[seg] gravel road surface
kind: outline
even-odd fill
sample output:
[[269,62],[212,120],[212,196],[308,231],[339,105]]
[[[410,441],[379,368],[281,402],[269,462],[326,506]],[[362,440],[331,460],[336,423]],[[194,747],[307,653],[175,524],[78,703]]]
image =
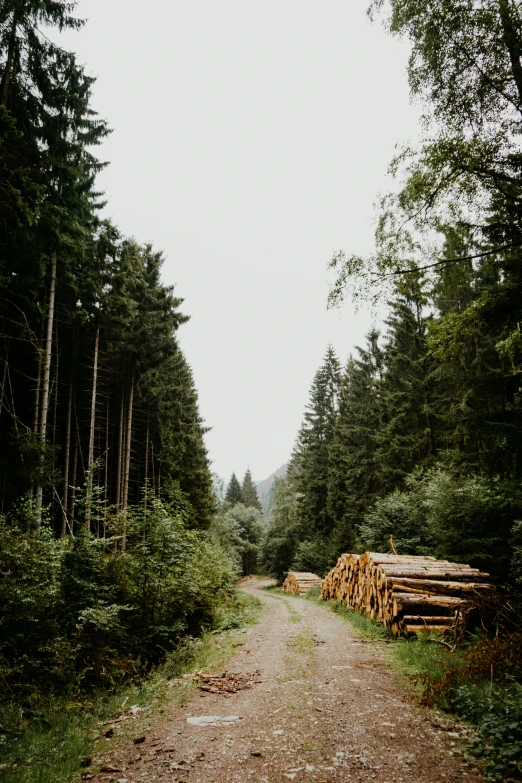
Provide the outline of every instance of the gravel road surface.
[[464,762],[458,752],[462,745],[464,728],[433,712],[416,706],[391,668],[383,643],[366,642],[342,619],[313,602],[263,591],[269,581],[252,580],[242,588],[260,598],[267,607],[260,623],[246,631],[245,642],[228,666],[228,671],[251,675],[253,686],[231,694],[201,692],[181,708],[167,709],[151,736],[138,745],[121,746],[106,756],[103,763],[115,769],[95,776],[94,781],[194,783],[287,783],[333,783],[338,781],[388,783],[479,783],[482,779],[478,769]]

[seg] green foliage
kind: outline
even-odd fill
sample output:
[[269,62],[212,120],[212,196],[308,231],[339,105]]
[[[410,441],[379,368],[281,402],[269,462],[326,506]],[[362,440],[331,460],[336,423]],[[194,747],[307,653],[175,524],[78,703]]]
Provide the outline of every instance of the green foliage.
[[[86,769],[81,767],[81,760],[93,756],[102,749],[106,750],[106,741],[102,734],[107,721],[125,710],[125,705],[138,707],[143,711],[134,721],[136,733],[142,731],[151,713],[168,705],[184,704],[194,693],[196,684],[184,679],[182,688],[171,682],[185,673],[200,669],[215,670],[222,668],[234,653],[242,638],[236,630],[257,621],[262,610],[261,602],[252,596],[234,591],[223,596],[215,615],[215,630],[203,633],[201,638],[184,636],[166,656],[164,662],[148,676],[111,691],[103,690],[89,691],[88,700],[73,701],[71,693],[63,697],[40,694],[32,699],[30,706],[23,709],[11,702],[0,701],[0,781],[7,783],[32,783],[36,780],[46,783],[65,783],[80,776]],[[172,687],[164,687],[169,680]]]
[[357,528],[360,523],[362,515],[375,499],[379,490],[376,456],[378,435],[381,419],[379,404],[379,390],[383,369],[383,354],[378,342],[379,334],[375,329],[368,334],[366,348],[357,348],[358,358],[350,357],[342,378],[338,414],[330,449],[327,494],[327,504],[330,515],[335,521],[334,538],[337,552],[349,551],[354,548]]
[[471,743],[472,752],[486,761],[486,768],[489,780],[521,780],[522,773],[522,633],[513,633],[501,638],[479,638],[455,656],[446,654],[439,664],[439,672],[419,672],[413,675],[415,681],[422,684],[422,703],[431,706],[435,705],[451,711],[476,727],[477,732]]
[[234,563],[237,569],[243,576],[252,574],[258,571],[261,544],[265,530],[265,524],[262,512],[253,506],[247,507],[241,503],[231,506],[226,501],[214,518],[210,527],[209,532],[212,537],[227,553]]
[[383,359],[384,373],[378,389],[380,416],[380,424],[377,435],[376,470],[381,491],[389,491],[401,485],[404,479],[416,466],[428,463],[435,451],[434,426],[433,385],[431,379],[434,363],[428,351],[426,336],[426,319],[423,314],[427,298],[422,279],[416,280],[410,275],[406,285],[398,286],[393,299],[389,304],[390,314],[385,323],[389,326]]
[[432,551],[434,540],[425,524],[424,511],[423,507],[417,505],[417,496],[413,497],[410,493],[397,490],[381,499],[377,500],[374,506],[365,515],[363,523],[359,526],[360,549],[367,551],[388,551],[390,544],[390,536],[393,536],[395,549],[402,554],[427,554]]
[[299,514],[305,530],[313,531],[323,535],[330,533],[334,524],[328,510],[327,500],[330,448],[333,440],[337,415],[340,375],[339,363],[333,348],[329,345],[322,365],[315,375],[310,391],[310,400],[305,410],[304,419],[298,434],[289,470],[292,476],[298,496]]
[[513,519],[521,506],[517,490],[498,479],[479,474],[465,474],[451,466],[439,464],[425,471],[417,471],[406,479],[404,491],[397,491],[377,501],[373,508],[368,511],[360,528],[360,535],[363,548],[375,551],[388,551],[390,534],[393,538],[398,552],[405,554],[432,554],[459,562],[470,563],[499,577],[507,577],[512,551],[508,544]]
[[329,345],[322,366],[315,375],[310,391],[310,398],[296,442],[287,477],[275,479],[273,501],[269,521],[269,528],[264,546],[263,561],[265,570],[280,580],[290,568],[324,572],[334,550],[332,546],[324,546],[335,524],[328,503],[328,481],[331,464],[330,450],[333,442],[338,412],[338,402],[340,379],[339,363],[333,349]]
[[320,576],[325,576],[330,569],[332,560],[332,548],[327,548],[322,537],[318,536],[304,541],[297,542],[291,564],[291,569],[297,571],[315,573]]
[[243,499],[241,485],[234,472],[232,475],[226,491],[225,498],[226,502],[232,505],[243,502]]
[[297,495],[291,480],[287,476],[274,479],[274,500],[262,549],[262,567],[264,572],[282,582],[292,564],[294,553],[300,538],[300,529],[298,512]]
[[104,519],[78,519],[74,487],[87,481],[103,487],[103,509],[138,502],[144,482],[167,501],[185,500],[191,527],[206,528],[214,511],[208,456],[203,439],[205,428],[201,419],[191,370],[178,346],[175,331],[189,319],[179,311],[182,301],[161,279],[162,255],[149,246],[121,236],[113,225],[98,218],[100,199],[94,178],[104,165],[94,157],[94,149],[109,132],[105,122],[98,118],[91,105],[92,78],[88,77],[73,55],[52,42],[52,31],[83,26],[74,16],[76,3],[59,0],[21,3],[10,0],[0,8],[0,225],[3,229],[0,251],[0,408],[0,438],[10,446],[0,456],[1,507],[5,512],[22,497],[31,494],[49,505],[54,528],[61,536],[85,521],[101,532]]
[[254,484],[250,470],[249,468],[245,474],[241,488],[242,502],[246,507],[254,507],[261,511],[262,509],[255,484]]
[[68,687],[79,693],[98,683],[110,686],[129,678],[158,660],[185,634],[196,635],[205,627],[211,627],[220,604],[231,592],[235,577],[233,565],[220,547],[212,539],[186,527],[180,515],[168,509],[157,499],[147,506],[126,512],[127,535],[125,552],[115,546],[117,539],[98,539],[83,531],[71,542],[56,539],[47,526],[29,534],[15,524],[15,520],[1,521],[0,568],[4,576],[0,584],[0,597],[3,607],[1,623],[0,663],[4,698],[26,700],[37,688],[57,692]]

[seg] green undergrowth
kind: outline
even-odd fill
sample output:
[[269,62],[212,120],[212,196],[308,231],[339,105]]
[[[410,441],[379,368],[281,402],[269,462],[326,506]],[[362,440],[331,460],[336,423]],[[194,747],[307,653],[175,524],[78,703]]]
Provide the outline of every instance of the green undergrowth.
[[[256,597],[237,591],[227,604],[222,605],[216,619],[216,628],[207,631],[199,638],[186,637],[149,676],[127,687],[112,692],[92,691],[81,700],[70,700],[66,696],[41,698],[35,701],[32,709],[17,708],[14,704],[0,706],[0,783],[64,783],[78,779],[98,754],[131,733],[135,736],[146,731],[167,707],[187,702],[196,687],[190,679],[176,681],[181,675],[203,669],[216,672],[229,661],[237,647],[242,643],[244,627],[259,621],[263,606]],[[107,740],[103,735],[107,721],[121,713],[136,715],[131,720],[116,724],[114,736]]]
[[438,708],[466,723],[474,729],[472,739],[465,745],[464,758],[482,758],[487,781],[522,782],[522,635],[514,632],[502,639],[492,638],[485,635],[468,636],[465,642],[454,651],[444,648],[441,637],[434,634],[421,634],[416,637],[395,639],[383,626],[346,607],[337,601],[321,602],[319,589],[313,588],[306,597],[338,615],[369,641],[380,642],[398,671],[407,681],[417,700],[423,705]]

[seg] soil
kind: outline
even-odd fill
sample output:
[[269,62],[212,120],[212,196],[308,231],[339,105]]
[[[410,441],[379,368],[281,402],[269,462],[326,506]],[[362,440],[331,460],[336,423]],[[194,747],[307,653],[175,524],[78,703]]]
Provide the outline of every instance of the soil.
[[252,580],[241,587],[260,598],[267,607],[260,623],[246,632],[244,643],[227,667],[227,671],[245,674],[251,685],[232,693],[201,691],[183,707],[167,709],[149,737],[114,750],[102,763],[115,769],[95,775],[94,781],[194,783],[283,783],[292,779],[296,783],[333,783],[337,781],[388,783],[478,783],[483,779],[478,769],[466,763],[460,755],[467,729],[432,711],[416,705],[391,667],[384,643],[365,640],[342,619],[313,602],[263,591],[268,581]]

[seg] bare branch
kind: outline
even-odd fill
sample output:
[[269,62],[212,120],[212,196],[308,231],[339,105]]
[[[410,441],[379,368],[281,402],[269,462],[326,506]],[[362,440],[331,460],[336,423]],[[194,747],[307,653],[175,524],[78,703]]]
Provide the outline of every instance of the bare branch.
[[433,263],[408,269],[397,269],[387,274],[373,274],[374,279],[383,280],[393,276],[404,274],[415,273],[447,264],[452,264],[487,257],[511,248],[520,247],[518,244],[511,243],[496,248],[490,251],[486,251],[482,253],[464,256],[451,259],[443,259]]

